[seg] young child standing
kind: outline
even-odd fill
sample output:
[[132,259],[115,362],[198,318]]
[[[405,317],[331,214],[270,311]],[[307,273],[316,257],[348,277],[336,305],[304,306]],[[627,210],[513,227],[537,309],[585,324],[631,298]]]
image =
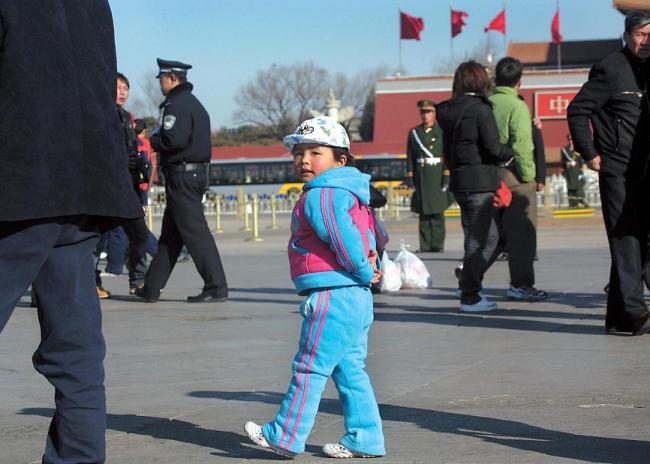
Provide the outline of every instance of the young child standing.
[[262,426],[250,421],[244,425],[247,434],[254,443],[284,456],[293,457],[304,450],[306,440],[313,426],[321,396],[328,378],[332,377],[342,402],[345,432],[339,442],[325,445],[322,450],[327,456],[337,458],[376,457],[385,455],[383,432],[378,407],[365,365],[369,329],[373,319],[373,307],[370,284],[378,281],[381,273],[377,270],[374,238],[368,226],[369,176],[345,165],[350,156],[348,135],[341,125],[326,116],[303,121],[283,142],[292,153],[294,170],[304,184],[303,192],[292,213],[291,236],[288,247],[291,276],[299,294],[306,296],[299,309],[304,318],[297,352],[292,363],[293,376],[287,393],[274,420]]

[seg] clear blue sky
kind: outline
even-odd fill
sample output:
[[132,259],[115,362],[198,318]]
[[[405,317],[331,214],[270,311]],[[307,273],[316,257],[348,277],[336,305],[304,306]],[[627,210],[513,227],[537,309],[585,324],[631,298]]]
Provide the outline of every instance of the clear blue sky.
[[[256,72],[272,65],[311,61],[333,73],[347,73],[351,75],[383,65],[398,67],[398,9],[423,18],[425,25],[421,41],[402,41],[402,65],[409,75],[432,75],[440,62],[450,58],[450,24],[449,7],[469,12],[464,32],[454,39],[454,52],[457,56],[476,48],[486,38],[482,28],[501,10],[503,2],[494,0],[329,0],[325,2],[299,0],[109,0],[114,16],[119,70],[131,79],[132,98],[142,97],[140,88],[145,75],[156,70],[156,57],[188,62],[194,66],[189,75],[198,96],[210,113],[213,128],[233,125],[232,114],[237,108],[234,97],[239,86],[248,82]],[[575,40],[619,37],[623,29],[623,16],[612,8],[612,0],[561,0],[561,30],[564,40]],[[550,41],[550,25],[556,6],[555,0],[510,0],[506,2],[508,24],[508,41]],[[497,45],[502,48],[502,34],[491,32]]]

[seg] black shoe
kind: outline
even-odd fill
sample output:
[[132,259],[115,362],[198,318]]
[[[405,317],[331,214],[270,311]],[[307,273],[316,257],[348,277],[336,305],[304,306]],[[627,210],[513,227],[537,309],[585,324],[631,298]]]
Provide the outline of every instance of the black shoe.
[[636,336],[641,335],[647,334],[650,330],[650,313],[647,313],[632,324],[632,335]]
[[220,294],[217,290],[203,290],[199,295],[187,297],[187,302],[190,303],[215,302],[224,302],[228,300],[227,295]]
[[608,334],[612,334],[628,332],[633,332],[631,325],[622,325],[618,324],[620,325],[606,325],[605,329]]
[[496,261],[508,261],[509,259],[509,257],[508,252],[501,252],[496,259]]
[[142,287],[135,288],[134,295],[140,298],[145,302],[149,303],[153,303],[158,302],[159,298],[159,294],[155,296],[149,293],[144,286]]
[[436,253],[444,253],[444,248],[434,248],[429,252]]

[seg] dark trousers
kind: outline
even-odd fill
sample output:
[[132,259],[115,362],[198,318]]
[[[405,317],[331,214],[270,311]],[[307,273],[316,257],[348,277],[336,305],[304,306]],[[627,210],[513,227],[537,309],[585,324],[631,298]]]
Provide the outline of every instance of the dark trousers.
[[599,179],[603,216],[610,246],[611,262],[607,308],[606,325],[623,327],[645,315],[648,311],[644,298],[642,275],[646,260],[648,229],[648,205],[650,201],[648,181],[626,179],[623,175],[617,175],[601,173]]
[[166,178],[166,193],[167,203],[163,218],[158,252],[153,259],[147,272],[145,283],[146,292],[156,297],[167,282],[184,244],[204,282],[203,290],[217,290],[220,296],[227,296],[228,289],[225,275],[217,248],[204,216],[202,199],[206,186],[205,172],[200,171],[170,173]]
[[440,251],[444,250],[445,234],[445,220],[444,213],[439,213],[430,215],[420,214],[419,217],[419,242],[421,251]]
[[500,209],[498,219],[502,240],[508,253],[508,259],[510,275],[510,286],[515,287],[525,287],[534,286],[535,282],[534,261],[537,247],[536,238],[537,211],[536,194],[536,182],[519,182],[509,170],[500,169],[501,178],[508,186],[512,192],[512,201],[509,207]]
[[42,463],[46,464],[103,463],[105,459],[105,440],[106,414],[103,361],[105,354],[105,344],[101,329],[101,311],[95,287],[93,253],[98,237],[96,227],[85,217],[72,217],[10,223],[0,221],[0,332],[4,328],[18,301],[31,284],[38,296],[38,314],[41,330],[41,341],[32,358],[33,365],[55,388],[55,411],[49,430]]
[[496,211],[493,205],[494,192],[485,192],[483,193],[455,193],[455,198],[461,209],[461,221],[464,232],[464,248],[463,267],[459,285],[461,292],[461,304],[476,304],[480,299],[479,293],[482,288],[482,282],[484,274],[496,257],[499,238],[499,232],[496,220]]
[[[122,274],[127,257],[127,253],[129,250],[129,239],[123,228],[119,227],[109,232],[106,247],[107,258],[106,271],[113,274]],[[147,254],[154,257],[158,250],[158,240],[147,227],[146,255]]]

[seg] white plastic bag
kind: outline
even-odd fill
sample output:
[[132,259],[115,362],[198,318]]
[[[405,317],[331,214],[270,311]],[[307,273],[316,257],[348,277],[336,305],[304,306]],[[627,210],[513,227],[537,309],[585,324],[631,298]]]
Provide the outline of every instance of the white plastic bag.
[[382,292],[398,292],[402,285],[401,276],[400,277],[401,272],[398,266],[389,258],[388,253],[384,250],[381,260],[381,265],[382,275],[379,286]]
[[402,240],[400,243],[400,250],[395,259],[395,263],[400,269],[402,284],[402,288],[421,289],[430,288],[432,284],[432,280],[431,276],[423,262],[414,254],[408,251],[406,243]]

